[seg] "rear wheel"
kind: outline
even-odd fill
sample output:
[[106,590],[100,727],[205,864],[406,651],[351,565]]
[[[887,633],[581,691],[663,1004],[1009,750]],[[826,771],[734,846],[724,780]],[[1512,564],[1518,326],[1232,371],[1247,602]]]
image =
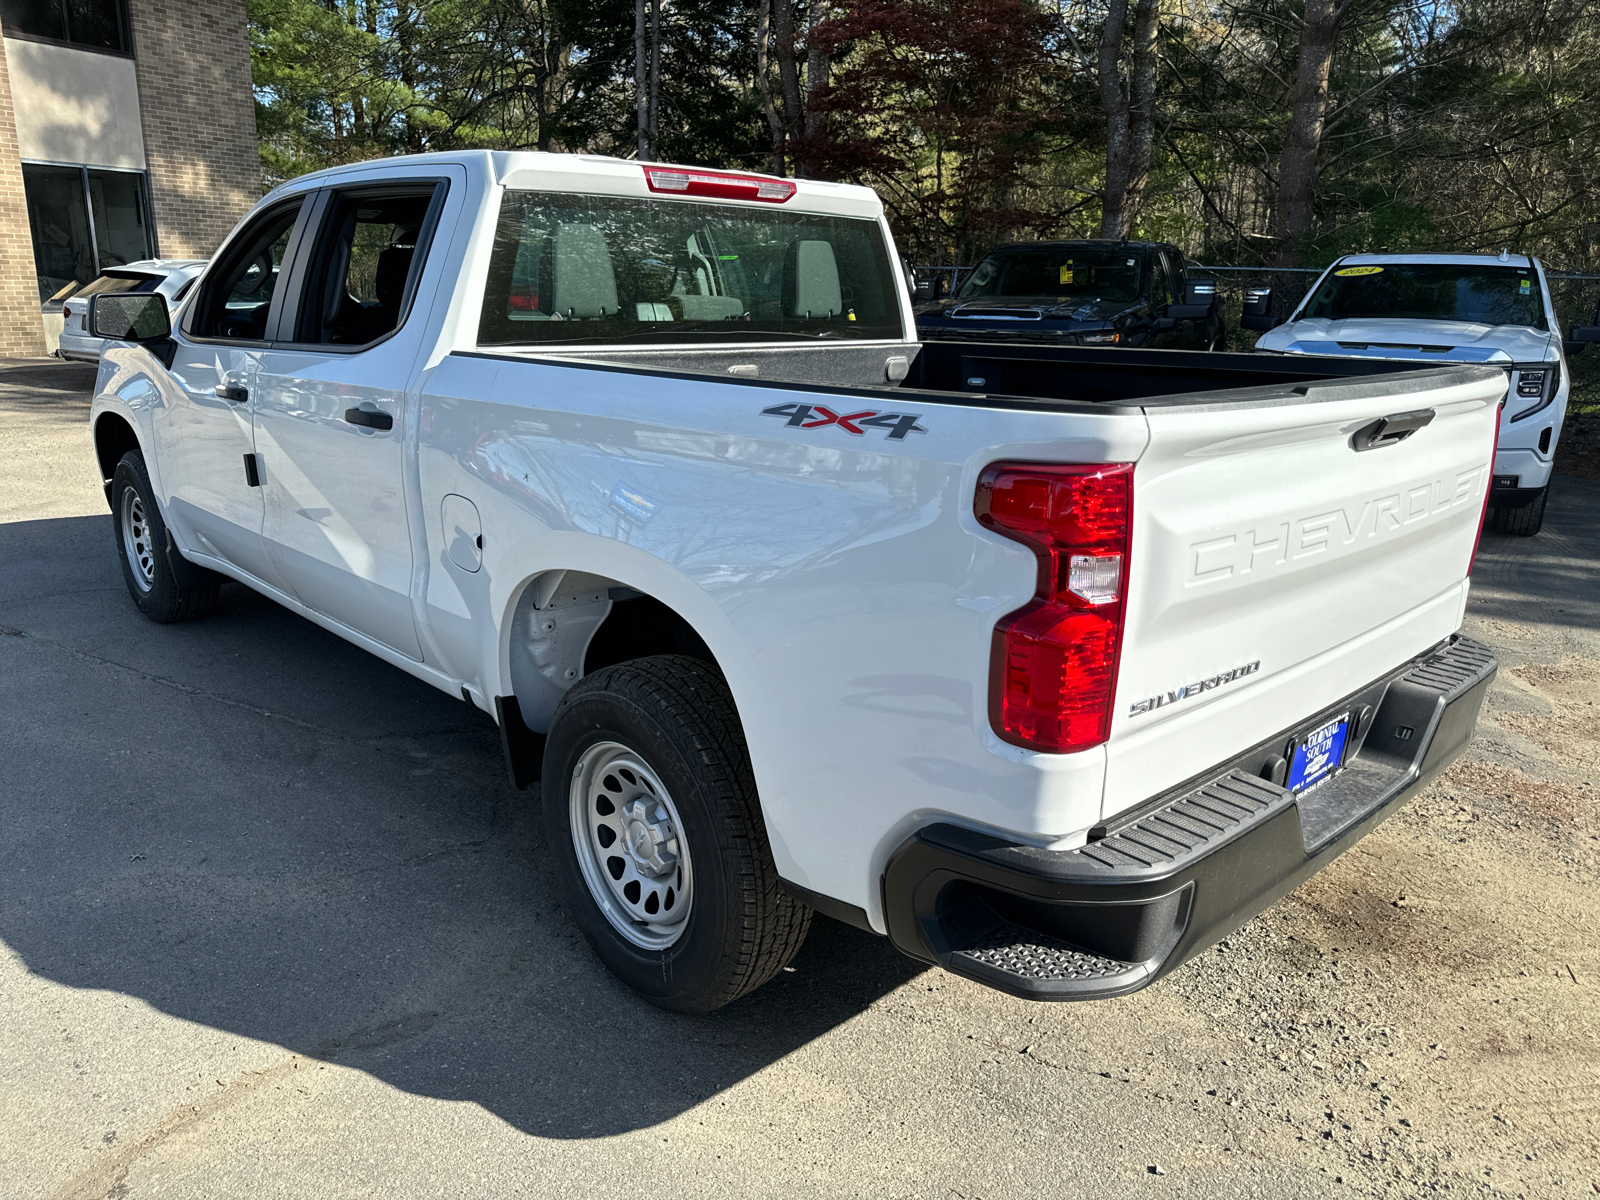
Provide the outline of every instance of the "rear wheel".
[[221,576],[187,564],[190,586],[180,585],[169,558],[170,540],[156,501],[141,451],[125,453],[114,471],[111,494],[113,527],[126,586],[140,612],[161,624],[207,616],[215,607],[220,592]]
[[740,725],[727,684],[711,665],[683,656],[655,656],[611,666],[584,678],[563,697],[547,737],[542,778],[544,819],[552,852],[558,862],[570,910],[603,963],[630,987],[661,1007],[694,1013],[715,1010],[766,982],[794,956],[809,929],[810,912],[779,888]]
[[1532,503],[1514,508],[1492,508],[1490,514],[1489,527],[1496,532],[1519,536],[1533,536],[1540,532],[1546,507],[1548,487],[1540,489]]

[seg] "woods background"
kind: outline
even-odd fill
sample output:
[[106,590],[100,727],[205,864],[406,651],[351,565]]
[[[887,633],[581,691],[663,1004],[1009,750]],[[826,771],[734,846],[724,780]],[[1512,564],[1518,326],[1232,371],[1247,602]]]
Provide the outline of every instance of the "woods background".
[[[1462,250],[1535,252],[1557,271],[1600,274],[1600,4],[1588,0],[484,0],[249,0],[264,184],[335,163],[404,152],[479,147],[581,151],[868,183],[884,197],[900,248],[919,264],[969,264],[996,241],[1049,236],[1135,236],[1173,241],[1202,264],[1315,268],[1348,251]],[[1600,284],[1574,279],[1558,289],[1563,322],[1588,319]]]

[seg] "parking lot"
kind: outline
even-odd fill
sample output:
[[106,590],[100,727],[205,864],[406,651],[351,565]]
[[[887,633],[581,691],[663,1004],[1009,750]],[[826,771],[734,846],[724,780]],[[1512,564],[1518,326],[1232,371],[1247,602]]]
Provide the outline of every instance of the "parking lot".
[[688,1018],[654,1010],[607,975],[558,906],[531,797],[508,787],[491,719],[234,584],[214,617],[191,625],[154,626],[127,601],[87,435],[91,367],[18,362],[0,368],[0,1156],[0,1195],[8,1198],[454,1196],[1268,1197],[1461,1195],[1568,1196],[1600,1194],[1600,630],[1600,481],[1557,476],[1544,532],[1530,540],[1484,535],[1466,628],[1502,661],[1475,745],[1438,785],[1300,890],[1161,984],[1118,1001],[1051,1007],[1018,1001],[905,959],[883,941],[819,917],[799,958],[778,980],[714,1017]]

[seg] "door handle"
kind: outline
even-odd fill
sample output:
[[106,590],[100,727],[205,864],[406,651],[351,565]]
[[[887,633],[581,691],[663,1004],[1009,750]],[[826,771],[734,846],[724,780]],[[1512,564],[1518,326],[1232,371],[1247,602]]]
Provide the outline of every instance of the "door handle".
[[1351,436],[1350,443],[1353,450],[1363,452],[1399,443],[1432,422],[1436,414],[1431,408],[1386,416],[1361,427]]
[[243,386],[237,384],[224,383],[216,385],[213,392],[218,397],[234,403],[242,403],[247,401],[249,397],[248,390]]
[[345,411],[343,420],[352,425],[380,430],[390,430],[393,426],[393,416],[387,413],[367,410],[357,408],[350,408]]

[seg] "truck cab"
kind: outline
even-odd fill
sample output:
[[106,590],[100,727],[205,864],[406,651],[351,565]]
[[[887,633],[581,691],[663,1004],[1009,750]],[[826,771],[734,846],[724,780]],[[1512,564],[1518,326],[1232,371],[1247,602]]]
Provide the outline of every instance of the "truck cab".
[[985,255],[950,298],[917,308],[917,327],[919,338],[1198,350],[1221,349],[1224,332],[1212,280],[1190,277],[1188,265],[1178,247],[1153,242],[1089,240],[1031,242],[1000,245]]
[[1566,345],[1560,334],[1543,264],[1535,258],[1502,252],[1498,256],[1461,254],[1357,255],[1342,257],[1327,268],[1285,322],[1269,317],[1270,292],[1257,290],[1248,296],[1242,326],[1264,331],[1254,349],[1267,353],[1373,357],[1415,362],[1481,363],[1503,367],[1508,378],[1490,499],[1490,528],[1529,537],[1542,527],[1549,479],[1568,399],[1570,377],[1564,351],[1582,349],[1582,340]]

